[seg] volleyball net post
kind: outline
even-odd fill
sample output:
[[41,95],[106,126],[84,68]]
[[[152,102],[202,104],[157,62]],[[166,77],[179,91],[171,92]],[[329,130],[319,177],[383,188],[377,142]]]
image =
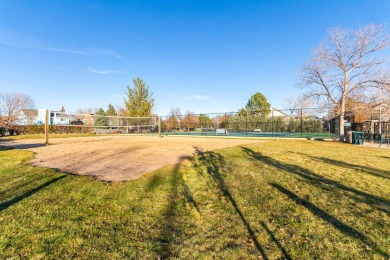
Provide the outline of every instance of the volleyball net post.
[[49,111],[50,110],[46,109],[45,114],[45,144],[48,145],[49,145]]

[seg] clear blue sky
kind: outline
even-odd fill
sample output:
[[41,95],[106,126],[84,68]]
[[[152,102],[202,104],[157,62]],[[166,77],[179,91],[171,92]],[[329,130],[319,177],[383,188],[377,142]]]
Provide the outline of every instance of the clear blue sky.
[[196,113],[234,111],[245,105],[249,97],[256,92],[262,92],[274,107],[281,107],[285,98],[297,96],[300,91],[296,86],[299,68],[310,56],[310,52],[325,36],[327,27],[338,26],[356,28],[371,23],[385,23],[390,27],[390,0],[375,1],[343,0],[252,1],[202,0],[121,1],[37,0],[0,0],[0,92],[22,92],[30,95],[38,108],[58,109],[63,105],[69,112],[84,107],[102,107],[106,109],[108,104],[123,105],[124,93],[127,85],[132,85],[132,79],[138,76],[146,81],[155,97],[154,112],[164,116],[173,107],[180,107],[182,112],[189,110]]

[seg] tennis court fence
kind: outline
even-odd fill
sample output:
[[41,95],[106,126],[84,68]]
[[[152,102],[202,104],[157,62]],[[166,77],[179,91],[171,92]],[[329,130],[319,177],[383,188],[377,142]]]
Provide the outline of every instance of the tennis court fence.
[[[138,117],[130,117],[113,115],[111,116],[95,114],[76,114],[57,111],[48,111],[49,133],[85,133],[108,134],[114,133],[121,134],[139,134],[158,133],[166,135],[204,135],[217,136],[221,135],[240,136],[300,137],[319,137],[336,138],[340,132],[337,116],[329,120],[326,111],[322,108],[290,109],[273,109],[266,115],[256,111],[242,109],[238,112],[206,113],[197,114],[190,112],[182,114],[173,114],[164,116]],[[9,135],[21,133],[36,134],[45,132],[46,109],[37,109],[8,121],[12,123],[0,125],[0,135]],[[354,118],[350,116],[345,116],[345,131],[371,128],[374,132],[388,130],[389,123],[370,120],[364,122],[354,123]]]

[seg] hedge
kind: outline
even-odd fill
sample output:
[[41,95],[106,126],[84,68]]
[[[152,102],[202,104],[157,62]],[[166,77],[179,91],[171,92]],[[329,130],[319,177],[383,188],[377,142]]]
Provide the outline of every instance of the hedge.
[[[4,135],[8,132],[10,135],[21,134],[44,134],[45,132],[45,125],[41,124],[43,125],[16,125],[4,127],[0,127],[0,136]],[[95,131],[92,127],[70,126],[50,125],[49,128],[49,132],[52,134],[61,134],[82,133],[92,133]]]

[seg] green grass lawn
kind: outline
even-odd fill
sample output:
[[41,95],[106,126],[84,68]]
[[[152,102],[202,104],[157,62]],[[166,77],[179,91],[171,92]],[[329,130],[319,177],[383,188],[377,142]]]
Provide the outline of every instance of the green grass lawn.
[[274,140],[255,145],[248,145],[204,153],[192,158],[184,158],[178,165],[168,166],[148,174],[137,180],[124,183],[106,183],[96,181],[92,178],[63,174],[50,169],[32,167],[29,163],[33,155],[30,151],[0,149],[0,258],[78,258],[89,259],[144,258],[151,259],[162,258],[205,259],[213,258],[238,259],[387,259],[390,253],[390,151],[330,142],[281,140]]

